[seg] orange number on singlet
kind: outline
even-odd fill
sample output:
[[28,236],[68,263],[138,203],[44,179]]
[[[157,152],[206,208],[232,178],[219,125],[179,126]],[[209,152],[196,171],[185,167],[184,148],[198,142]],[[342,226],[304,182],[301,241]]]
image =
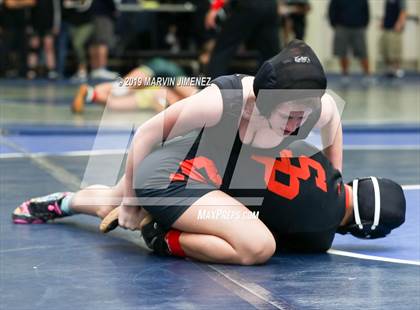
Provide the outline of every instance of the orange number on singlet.
[[[199,182],[203,183],[207,183],[209,181],[215,185],[220,186],[222,182],[222,179],[219,174],[216,166],[213,161],[203,156],[201,156],[191,159],[185,160],[180,163],[181,173],[170,174],[170,181],[185,181],[187,176],[192,179]],[[198,171],[204,168],[205,175],[204,175]]]
[[[280,152],[280,158],[276,159],[268,157],[256,156],[252,156],[252,159],[265,165],[265,173],[264,177],[268,190],[278,195],[287,199],[292,200],[299,194],[300,188],[300,180],[308,180],[311,174],[310,168],[315,169],[317,174],[315,180],[317,187],[327,193],[326,174],[324,169],[320,163],[306,156],[299,156],[299,161],[300,167],[292,165],[290,161],[292,154],[291,150],[284,150]],[[289,176],[289,184],[283,184],[276,179],[276,172],[280,172]]]

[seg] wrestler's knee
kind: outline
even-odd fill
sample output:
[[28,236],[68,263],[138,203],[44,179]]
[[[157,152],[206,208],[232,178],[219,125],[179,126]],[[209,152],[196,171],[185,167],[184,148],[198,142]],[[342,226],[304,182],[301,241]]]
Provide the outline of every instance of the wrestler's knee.
[[102,219],[106,217],[116,206],[102,206],[96,211],[96,215],[100,218]]
[[240,264],[245,265],[250,265],[263,264],[271,258],[275,252],[276,246],[275,240],[271,233],[267,233],[262,235],[255,240],[249,241],[245,244],[238,247],[240,260]]
[[96,209],[96,215],[101,218],[103,218],[107,216],[109,212],[110,212],[121,203],[122,196],[117,194],[115,186],[111,187],[103,185],[90,185],[86,190],[92,190],[92,196],[95,197],[94,203],[100,206]]

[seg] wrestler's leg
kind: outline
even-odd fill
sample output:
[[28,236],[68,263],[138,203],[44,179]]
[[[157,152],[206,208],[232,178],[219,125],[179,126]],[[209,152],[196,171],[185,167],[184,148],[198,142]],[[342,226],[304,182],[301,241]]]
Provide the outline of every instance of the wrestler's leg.
[[91,215],[103,218],[112,210],[120,205],[123,197],[124,183],[124,175],[119,182],[115,186],[111,187],[102,185],[92,185],[73,194],[69,207],[75,213]]
[[138,67],[130,71],[124,78],[123,85],[124,85],[131,89],[137,89],[142,88],[148,86],[144,84],[144,81],[148,78],[154,75],[153,71],[144,66],[141,67]]
[[106,105],[108,100],[112,94],[119,96],[120,95],[128,95],[135,89],[144,87],[143,81],[154,73],[145,67],[135,68],[126,75],[123,80],[116,82],[107,82],[101,83],[93,87],[83,83],[78,89],[74,99],[72,103],[71,108],[74,113],[82,113],[86,103],[91,103],[103,105]]
[[95,93],[93,102],[101,104],[106,104],[109,97],[112,93],[113,89],[118,88],[120,85],[126,88],[131,89],[135,89],[139,88],[144,87],[142,82],[148,77],[151,76],[144,69],[135,68],[127,74],[124,78],[124,80],[117,83],[113,83],[109,82],[101,83],[93,87]]
[[[202,261],[218,263],[230,263],[246,265],[258,264],[266,262],[274,253],[275,249],[275,241],[272,234],[262,221],[257,218],[248,219],[245,215],[250,211],[238,201],[226,194],[220,191],[214,191],[205,195],[199,199],[189,208],[180,217],[172,226],[182,232],[179,238],[179,243],[187,257],[195,258]],[[200,218],[200,214],[210,214],[211,211],[217,211],[218,209],[226,211],[233,216],[230,217],[210,219]],[[238,218],[234,217],[238,214]]]
[[182,99],[189,97],[193,95],[199,91],[197,87],[193,86],[175,86],[173,89],[174,92]]
[[101,104],[105,105],[107,100],[110,95],[112,91],[113,87],[115,87],[114,83],[110,82],[106,82],[104,83],[100,83],[93,87],[94,93],[92,100],[95,103]]
[[[165,94],[165,104],[162,109],[162,110],[168,106],[173,104],[185,98],[185,97],[179,94],[176,90],[176,88],[163,87],[162,89],[164,90]],[[163,102],[161,98],[158,99],[160,100],[159,102],[161,106]],[[158,109],[155,109],[159,112],[161,112],[157,110]]]
[[182,99],[172,88],[163,87],[159,88],[149,88],[139,89],[124,96],[109,96],[108,100],[106,104],[107,109],[122,111],[130,111],[138,109],[153,109],[157,112],[162,112],[168,104],[170,105]]
[[65,192],[60,192],[47,195],[40,197],[34,198],[24,202],[13,211],[12,217],[14,222],[18,224],[44,223],[50,220],[76,214],[82,214],[91,215],[103,218],[112,210],[121,204],[123,195],[124,181],[124,176],[117,185],[111,187],[100,185],[92,185],[75,193]]

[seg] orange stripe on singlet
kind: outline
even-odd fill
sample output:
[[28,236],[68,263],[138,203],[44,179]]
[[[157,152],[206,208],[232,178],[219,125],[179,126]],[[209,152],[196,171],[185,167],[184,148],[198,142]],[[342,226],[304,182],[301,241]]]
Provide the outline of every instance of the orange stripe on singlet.
[[348,209],[350,204],[350,195],[348,187],[345,183],[344,185],[345,193],[345,208]]

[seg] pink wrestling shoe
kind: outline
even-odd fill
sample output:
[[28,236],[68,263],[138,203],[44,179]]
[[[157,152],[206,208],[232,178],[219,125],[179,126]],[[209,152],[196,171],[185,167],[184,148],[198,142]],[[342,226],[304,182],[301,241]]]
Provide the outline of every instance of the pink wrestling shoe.
[[59,192],[48,195],[31,199],[23,203],[13,211],[12,216],[13,223],[18,224],[40,224],[44,223],[49,220],[63,217],[68,215],[63,212],[61,208],[61,204],[64,198],[71,193],[65,192]]

